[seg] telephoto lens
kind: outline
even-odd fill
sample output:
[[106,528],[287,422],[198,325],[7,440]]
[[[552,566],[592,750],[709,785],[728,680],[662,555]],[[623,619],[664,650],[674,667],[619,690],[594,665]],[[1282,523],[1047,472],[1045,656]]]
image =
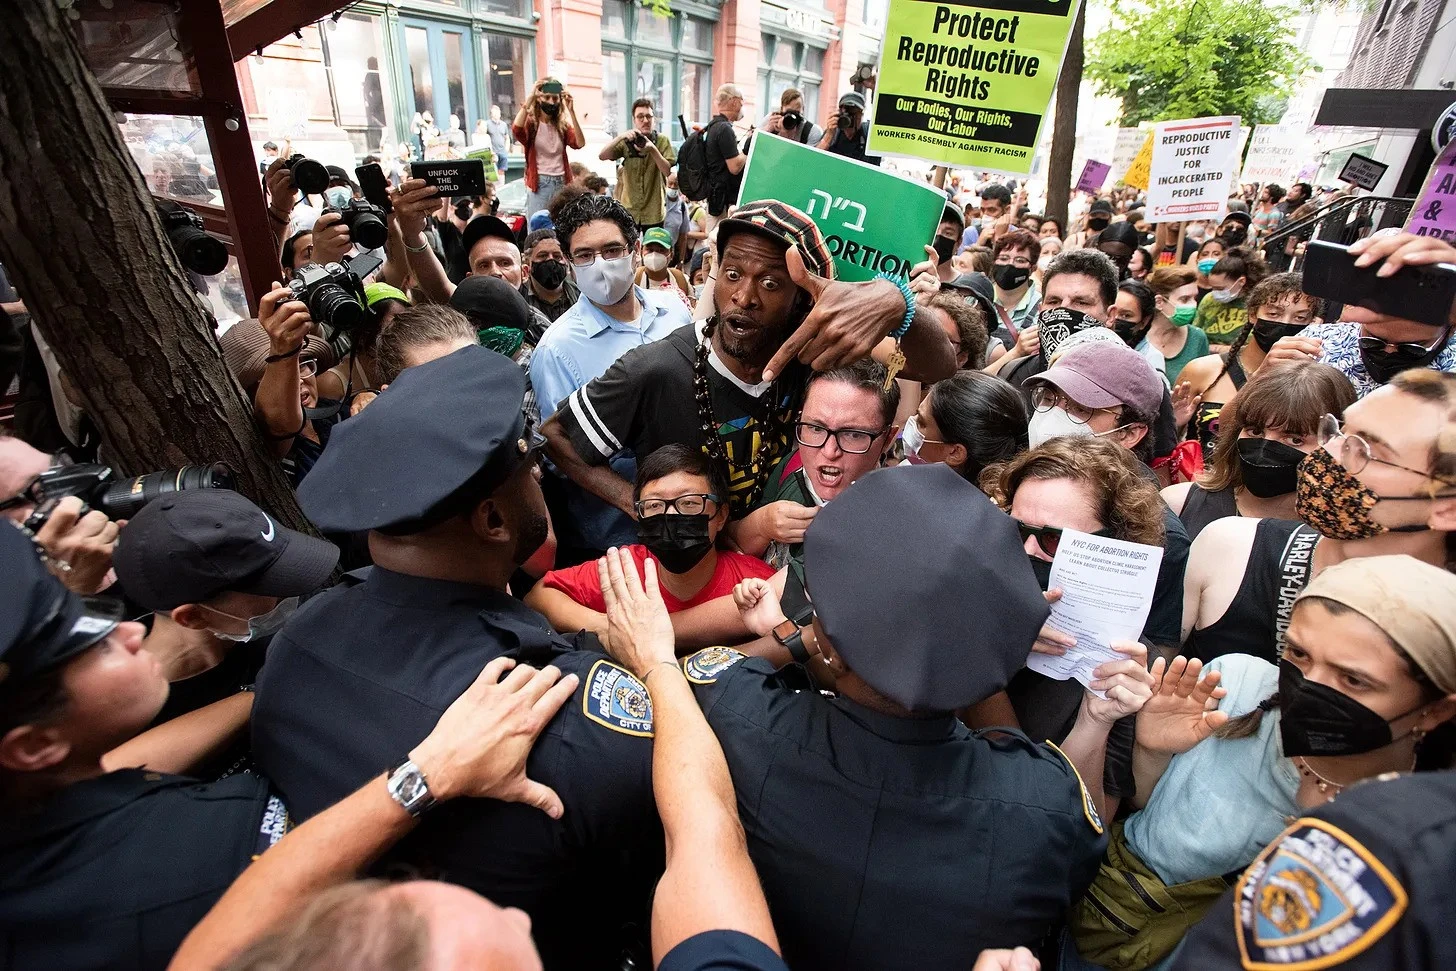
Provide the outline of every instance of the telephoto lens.
[[228,254],[225,244],[203,230],[203,221],[195,211],[169,200],[157,199],[156,204],[158,212],[171,244],[179,259],[186,268],[198,274],[211,276],[221,272],[226,266]]
[[235,483],[231,469],[221,462],[210,465],[185,466],[179,469],[154,472],[132,478],[112,481],[95,498],[94,506],[113,520],[128,520],[145,505],[165,494],[192,489],[232,489]]
[[384,247],[388,239],[388,229],[382,218],[382,210],[366,201],[354,199],[343,211],[345,221],[349,228],[351,240],[368,250]]
[[295,188],[307,194],[323,194],[329,186],[329,173],[323,164],[296,153],[288,159],[286,165],[290,170]]
[[330,281],[318,285],[309,293],[307,303],[310,315],[314,321],[325,323],[336,330],[351,330],[363,323],[366,318],[365,308],[351,292],[340,284]]

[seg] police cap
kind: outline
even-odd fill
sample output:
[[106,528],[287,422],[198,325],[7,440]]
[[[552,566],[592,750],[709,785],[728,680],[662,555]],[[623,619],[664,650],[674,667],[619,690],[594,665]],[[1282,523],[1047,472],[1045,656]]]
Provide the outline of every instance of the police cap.
[[841,658],[875,690],[911,711],[948,712],[973,704],[1000,690],[1023,665],[1049,611],[1012,520],[950,467],[939,463],[879,470],[864,477],[820,511],[805,536],[804,560],[806,587],[822,629]]
[[39,551],[27,535],[10,524],[0,523],[0,692],[34,674],[55,667],[100,641],[117,627],[123,610],[119,601],[82,598],[70,592],[41,562]]
[[368,408],[334,428],[327,448],[297,490],[300,504],[311,520],[325,532],[376,531],[413,533],[460,511],[453,500],[468,486],[471,495],[486,496],[533,456],[542,440],[528,429],[523,411],[526,377],[519,366],[497,352],[471,345],[428,363],[406,369]]

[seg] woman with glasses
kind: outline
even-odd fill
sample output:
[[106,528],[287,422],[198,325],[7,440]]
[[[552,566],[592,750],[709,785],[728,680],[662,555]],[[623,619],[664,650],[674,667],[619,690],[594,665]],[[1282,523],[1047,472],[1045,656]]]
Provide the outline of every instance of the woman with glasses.
[[1022,229],[1015,229],[1005,233],[997,240],[993,249],[993,263],[990,274],[994,287],[995,303],[1003,324],[1008,318],[1013,332],[1020,332],[1033,318],[1040,305],[1040,292],[1032,278],[1040,253],[1040,242],[1034,234]]
[[[728,518],[727,483],[704,452],[681,445],[666,445],[653,452],[639,465],[634,490],[634,509],[640,542],[627,548],[640,570],[648,557],[656,561],[662,594],[669,614],[731,594],[739,580],[770,577],[774,570],[761,560],[741,553],[716,550],[716,541]],[[607,640],[607,616],[596,561],[589,561],[574,567],[548,572],[526,597],[526,604],[542,613],[560,633],[591,630]]]
[[1294,510],[1304,523],[1240,517],[1223,518],[1206,525],[1191,549],[1185,583],[1184,626],[1185,653],[1203,660],[1239,652],[1277,661],[1292,597],[1324,568],[1353,558],[1400,553],[1449,569],[1456,560],[1451,535],[1456,529],[1456,376],[1423,370],[1404,373],[1387,385],[1346,408],[1343,423],[1332,414],[1321,419],[1315,436],[1319,446],[1298,467]]
[[1196,483],[1177,483],[1162,490],[1163,498],[1180,517],[1193,540],[1213,521],[1230,516],[1297,520],[1295,493],[1299,464],[1320,445],[1317,436],[1325,415],[1340,416],[1355,399],[1353,388],[1341,372],[1327,365],[1307,361],[1261,369],[1217,417],[1217,434],[1208,464]]
[[[1050,568],[1066,529],[1152,546],[1164,546],[1164,511],[1155,486],[1141,474],[1138,463],[1126,449],[1105,440],[1060,437],[983,472],[981,486],[1015,521],[1022,537],[1026,554],[1044,589],[1049,584]],[[1025,668],[1013,677],[1004,694],[996,695],[972,709],[967,718],[974,728],[1015,723],[1032,737],[1062,743],[1073,733],[1083,712],[1086,689],[1076,680],[1057,681]],[[1108,803],[1106,818],[1114,818],[1119,801],[1134,794],[1131,758],[1134,728],[1131,717],[1116,722],[1108,738],[1103,788]],[[1033,647],[1036,652],[1063,655],[1075,640],[1048,627]],[[1114,644],[1122,654],[1146,663],[1146,647],[1137,643]]]
[[320,398],[317,384],[318,354],[324,343],[311,333],[314,326],[305,303],[296,299],[286,286],[278,286],[260,300],[259,321],[268,338],[268,352],[255,398],[256,415],[275,455],[279,457],[295,488],[305,478],[323,452],[332,428],[344,415],[340,401]]

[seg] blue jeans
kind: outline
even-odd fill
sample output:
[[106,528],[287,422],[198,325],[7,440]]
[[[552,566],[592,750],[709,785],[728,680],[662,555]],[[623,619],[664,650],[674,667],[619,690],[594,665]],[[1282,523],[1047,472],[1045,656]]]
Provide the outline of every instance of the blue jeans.
[[534,213],[547,208],[557,192],[565,185],[565,176],[538,175],[538,188],[533,191],[528,191],[526,201],[526,215],[528,219]]

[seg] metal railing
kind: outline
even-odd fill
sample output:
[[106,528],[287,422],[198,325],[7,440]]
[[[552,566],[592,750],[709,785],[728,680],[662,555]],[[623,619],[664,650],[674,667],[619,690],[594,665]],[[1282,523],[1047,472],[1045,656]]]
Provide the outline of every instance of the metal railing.
[[[1317,239],[1348,245],[1379,230],[1402,225],[1408,216],[1415,200],[1410,197],[1391,197],[1364,196],[1340,199],[1299,220],[1287,223],[1259,241],[1258,246],[1267,253],[1283,253],[1287,242],[1292,239],[1298,244]],[[1297,269],[1302,257],[1294,254],[1292,268]]]

